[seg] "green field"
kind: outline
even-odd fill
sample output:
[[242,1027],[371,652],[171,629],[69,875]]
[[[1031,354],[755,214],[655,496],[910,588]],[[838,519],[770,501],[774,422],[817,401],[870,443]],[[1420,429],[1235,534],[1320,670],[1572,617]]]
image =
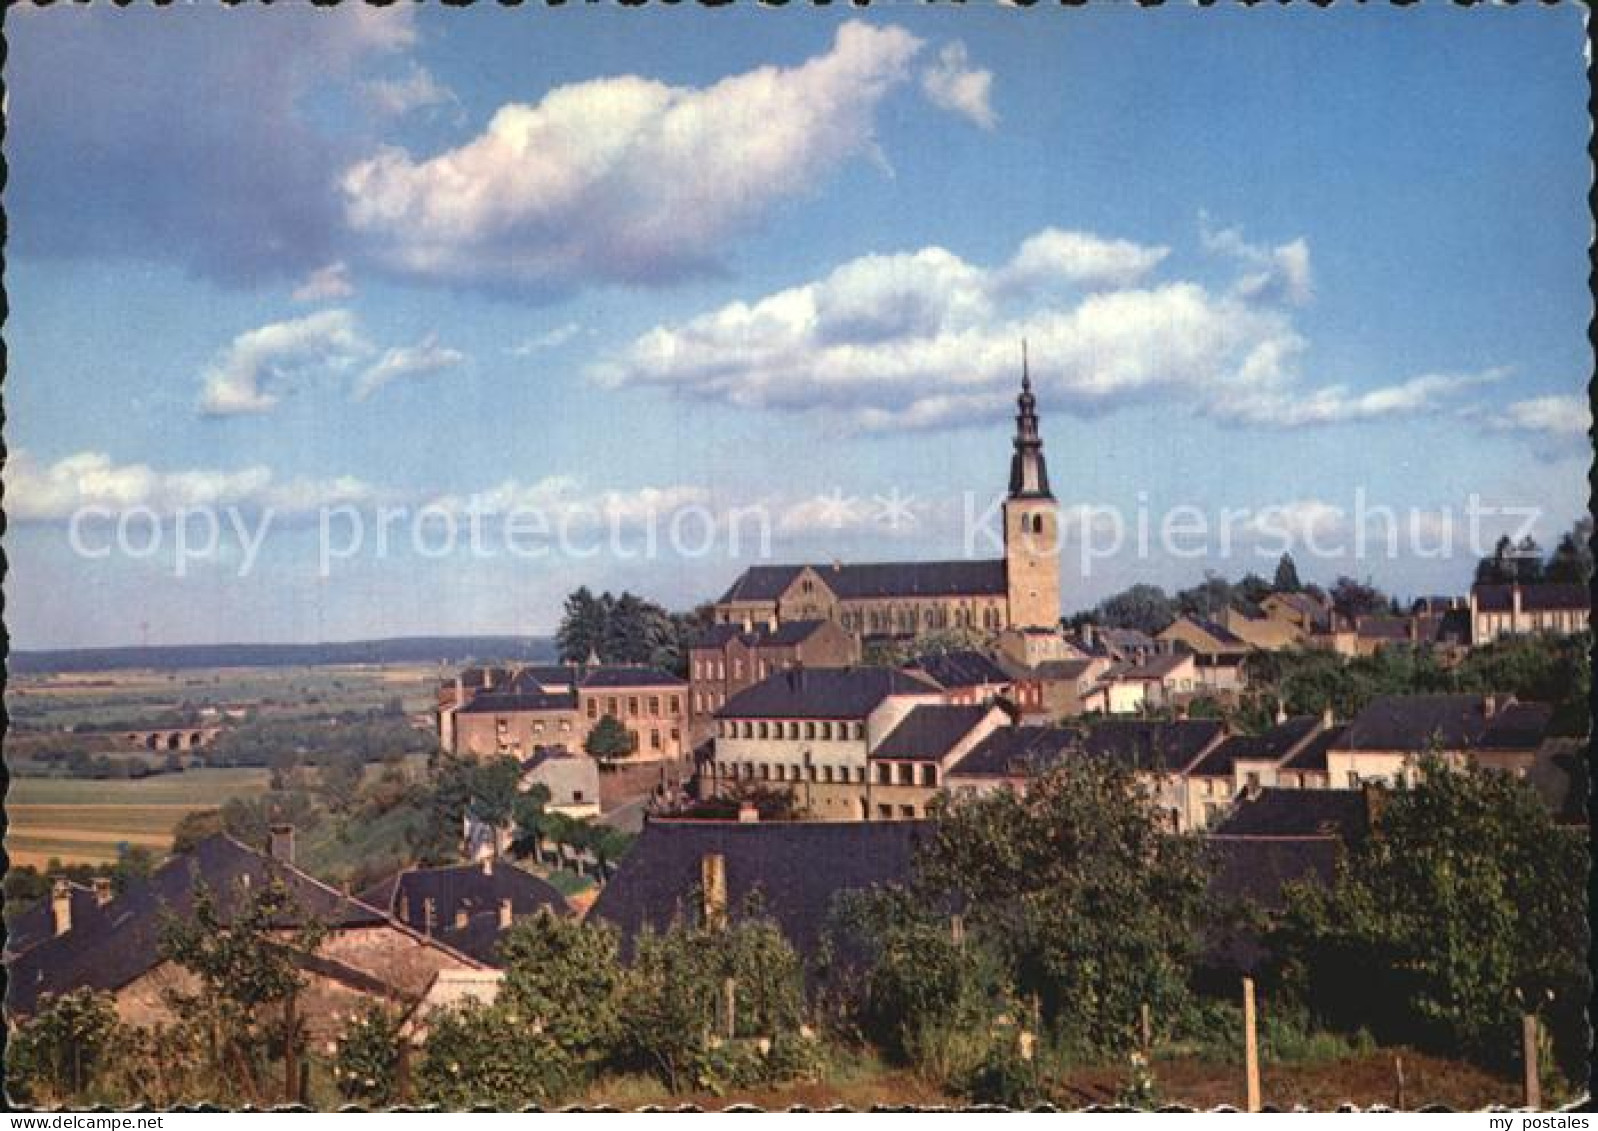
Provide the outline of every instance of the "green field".
[[147,847],[161,854],[170,846],[173,828],[184,815],[195,810],[219,807],[227,798],[264,794],[270,777],[265,769],[203,769],[133,781],[101,781],[77,779],[13,778],[5,803],[9,824],[5,847],[14,864],[44,867],[53,856],[65,863],[115,861],[119,842]]

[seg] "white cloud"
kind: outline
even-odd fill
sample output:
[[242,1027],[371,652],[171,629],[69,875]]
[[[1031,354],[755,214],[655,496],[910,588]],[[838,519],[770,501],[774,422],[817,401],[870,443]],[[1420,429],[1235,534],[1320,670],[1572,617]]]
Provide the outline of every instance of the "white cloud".
[[291,294],[293,301],[312,303],[334,301],[350,297],[356,292],[350,277],[347,264],[341,260],[314,270]]
[[42,466],[26,452],[15,452],[4,469],[7,514],[16,521],[62,521],[83,507],[101,507],[117,513],[136,507],[149,507],[164,517],[186,508],[215,507],[271,508],[286,513],[306,513],[325,505],[369,502],[377,496],[372,487],[355,477],[277,479],[270,469],[259,464],[237,470],[205,469],[159,471],[143,463],[118,464],[104,452],[84,451]]
[[690,506],[708,506],[711,496],[707,489],[695,486],[673,485],[622,490],[588,490],[579,478],[556,474],[529,483],[513,478],[468,495],[448,494],[430,499],[425,505],[458,515],[474,512],[486,516],[505,516],[517,511],[538,513],[549,521],[575,526],[593,526],[602,522],[617,527],[637,528],[652,520],[659,524],[667,523],[675,512]]
[[382,116],[392,118],[400,117],[418,110],[447,106],[459,107],[459,100],[451,89],[437,80],[428,69],[412,61],[406,73],[402,77],[373,79],[362,83],[362,89],[369,103]]
[[1297,306],[1307,305],[1313,297],[1313,280],[1307,243],[1301,237],[1277,246],[1267,246],[1247,241],[1239,227],[1213,229],[1206,214],[1200,213],[1201,242],[1207,251],[1233,258],[1249,270],[1236,284],[1236,292],[1245,299],[1288,303]]
[[990,103],[992,75],[989,70],[970,67],[965,44],[953,41],[939,52],[936,62],[922,71],[922,88],[927,97],[936,105],[964,117],[985,129],[992,130],[998,122]]
[[340,182],[347,224],[367,239],[373,256],[393,270],[439,280],[557,291],[585,281],[660,282],[713,265],[725,238],[758,222],[777,202],[808,193],[848,159],[874,153],[875,110],[887,91],[904,82],[921,42],[904,30],[852,21],[840,27],[831,50],[792,68],[761,67],[702,88],[675,87],[637,76],[605,78],[555,88],[538,103],[501,106],[481,135],[456,148],[422,160],[393,147],[349,167]]
[[205,372],[199,410],[204,414],[214,416],[265,413],[276,407],[285,388],[301,377],[317,370],[343,370],[373,350],[370,344],[362,337],[349,310],[334,309],[291,320],[270,324],[238,335]]
[[525,340],[507,349],[508,354],[519,357],[527,357],[544,350],[557,348],[567,343],[579,334],[583,328],[577,323],[569,322]]
[[1048,406],[1082,414],[1111,410],[1141,400],[1175,398],[1216,419],[1259,426],[1294,427],[1374,420],[1427,411],[1462,390],[1502,377],[1502,370],[1475,374],[1431,374],[1373,388],[1307,387],[1298,370],[1306,344],[1289,314],[1292,287],[1273,297],[1264,290],[1212,289],[1191,281],[1146,282],[1168,249],[1047,228],[1024,241],[1009,262],[987,269],[936,246],[905,254],[866,256],[841,265],[824,278],[650,330],[619,352],[590,366],[589,376],[601,384],[655,385],[681,395],[749,408],[820,412],[862,431],[944,428],[999,418],[1011,410],[1022,338],[1032,345],[1033,376]]
[[431,334],[413,346],[390,347],[376,363],[365,370],[357,380],[353,392],[354,399],[363,400],[385,385],[399,379],[432,374],[461,364],[467,360],[466,355],[460,351],[438,345],[436,334]]
[[1494,420],[1495,427],[1541,434],[1547,437],[1566,440],[1585,437],[1592,425],[1591,405],[1585,398],[1571,395],[1546,395],[1511,403],[1503,409],[1503,415]]

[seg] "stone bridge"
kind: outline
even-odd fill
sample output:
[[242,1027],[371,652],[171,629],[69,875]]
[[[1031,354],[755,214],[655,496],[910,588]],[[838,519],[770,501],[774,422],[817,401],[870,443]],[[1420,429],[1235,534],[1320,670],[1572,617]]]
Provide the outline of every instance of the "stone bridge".
[[152,751],[182,751],[198,749],[210,745],[223,728],[214,726],[183,728],[166,728],[123,732],[120,736],[121,743],[128,748]]

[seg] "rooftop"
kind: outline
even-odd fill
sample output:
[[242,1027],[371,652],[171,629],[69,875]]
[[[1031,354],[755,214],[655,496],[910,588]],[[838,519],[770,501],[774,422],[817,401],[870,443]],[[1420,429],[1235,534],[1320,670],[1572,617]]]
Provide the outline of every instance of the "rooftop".
[[988,717],[995,708],[978,706],[918,705],[912,709],[869,755],[874,759],[904,759],[937,760],[947,755],[955,746]]
[[983,653],[973,650],[959,650],[920,657],[909,666],[914,670],[924,673],[945,689],[967,688],[1006,683],[1010,681],[1009,675],[992,659]]
[[950,776],[985,777],[1016,777],[1045,770],[1058,764],[1073,751],[1080,748],[1083,733],[1079,730],[1044,726],[1024,725],[998,728],[983,738],[949,771]]
[[716,713],[716,718],[863,719],[887,697],[902,694],[935,695],[940,689],[918,676],[887,668],[857,667],[853,668],[797,668],[775,673],[766,679],[732,696]]
[[1174,772],[1183,770],[1212,745],[1224,737],[1225,729],[1222,721],[1210,719],[1195,719],[1170,721],[1109,719],[1097,723],[1087,731],[1083,744],[1085,754],[1111,759],[1129,769]]
[[781,596],[806,568],[812,569],[832,593],[840,599],[904,596],[930,597],[972,595],[1001,595],[1007,592],[1005,564],[1002,559],[879,563],[752,566],[739,576],[717,603],[774,601]]
[[1333,836],[1350,845],[1368,833],[1368,802],[1362,790],[1312,790],[1265,788],[1252,798],[1243,797],[1213,830],[1217,835],[1263,837]]
[[[559,892],[545,881],[502,860],[485,873],[482,864],[405,870],[361,893],[360,900],[381,909],[414,930],[428,934],[484,963],[497,964],[496,948],[501,929],[499,917],[503,901],[509,900],[512,915],[520,918],[546,906],[558,914],[571,914],[571,909]],[[464,911],[469,920],[464,927],[458,925],[458,915]],[[428,923],[428,900],[432,901],[432,923]]]

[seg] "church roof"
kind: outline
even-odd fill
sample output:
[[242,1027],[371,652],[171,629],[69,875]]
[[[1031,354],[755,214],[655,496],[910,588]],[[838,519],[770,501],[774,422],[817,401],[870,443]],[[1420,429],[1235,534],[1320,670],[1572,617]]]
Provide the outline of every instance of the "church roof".
[[837,599],[852,599],[908,597],[925,598],[1003,595],[1007,593],[1006,563],[1003,559],[914,562],[754,566],[742,573],[717,603],[776,601],[806,567],[813,570]]

